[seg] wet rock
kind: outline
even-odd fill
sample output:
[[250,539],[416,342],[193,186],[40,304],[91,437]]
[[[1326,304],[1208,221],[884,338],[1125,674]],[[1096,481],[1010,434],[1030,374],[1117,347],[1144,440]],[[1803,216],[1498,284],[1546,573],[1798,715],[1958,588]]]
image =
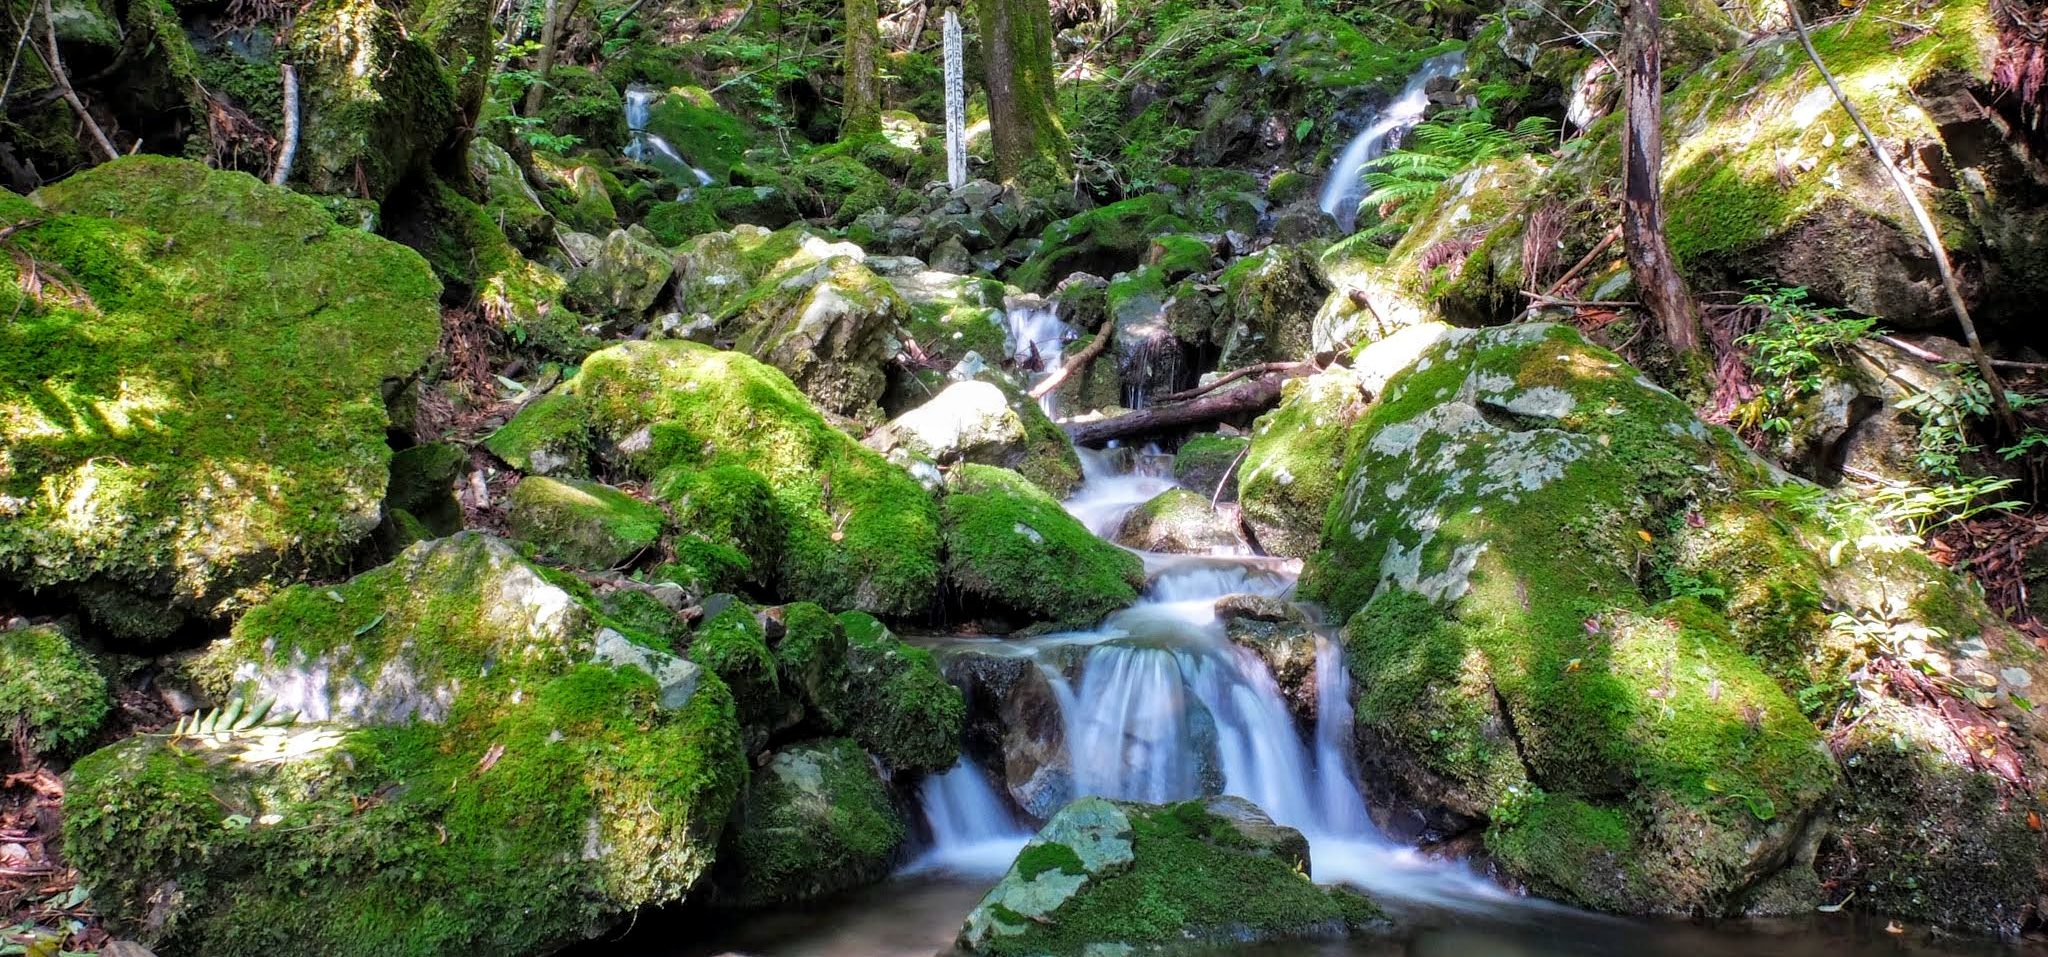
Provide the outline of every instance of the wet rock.
[[1302,613],[1289,602],[1269,596],[1236,593],[1216,600],[1215,610],[1229,640],[1259,656],[1272,674],[1292,715],[1303,728],[1313,730],[1318,716],[1317,635]]
[[1132,602],[1143,579],[1142,564],[1137,557],[1094,536],[1046,493],[1013,471],[967,463],[952,471],[942,506],[947,579],[968,613],[993,617],[993,624],[1054,622],[1085,624]]
[[1161,493],[1128,513],[1115,536],[1116,543],[1136,550],[1174,554],[1206,554],[1240,548],[1243,544],[1235,531],[1235,523],[1212,506],[1207,496],[1182,488],[1174,488]]
[[[1066,806],[1031,840],[1005,877],[968,916],[957,944],[971,953],[1027,953],[1078,957],[1106,953],[1156,953],[1186,948],[1193,942],[1241,944],[1261,940],[1337,938],[1386,928],[1385,914],[1366,897],[1349,890],[1320,888],[1308,879],[1307,843],[1297,831],[1273,824],[1263,811],[1240,798],[1224,797],[1166,805],[1144,805],[1089,797]],[[1127,903],[1135,897],[1147,901],[1147,911],[1137,914]]]
[[1176,480],[1188,489],[1212,498],[1219,503],[1235,503],[1238,498],[1237,472],[1250,440],[1241,435],[1204,434],[1192,437],[1183,443],[1174,456],[1173,473]]
[[909,832],[867,755],[854,742],[841,738],[794,745],[778,750],[754,776],[735,815],[732,837],[720,859],[722,902],[745,907],[810,900],[879,880],[890,871]]
[[944,667],[948,678],[963,689],[968,709],[968,749],[978,760],[997,770],[1012,800],[1026,815],[1042,821],[1074,798],[1074,781],[1057,694],[1039,661],[1025,657],[966,652],[949,656]]

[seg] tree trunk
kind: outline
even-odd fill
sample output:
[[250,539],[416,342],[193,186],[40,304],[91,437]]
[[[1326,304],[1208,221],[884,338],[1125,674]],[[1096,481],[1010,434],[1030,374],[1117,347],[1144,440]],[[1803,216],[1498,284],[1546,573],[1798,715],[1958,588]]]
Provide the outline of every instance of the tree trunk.
[[1660,14],[1657,0],[1626,0],[1622,37],[1626,115],[1624,166],[1623,241],[1638,296],[1660,325],[1667,342],[1674,351],[1687,355],[1700,349],[1699,311],[1676,267],[1665,236],[1660,181],[1662,163]]
[[1070,145],[1055,112],[1055,88],[1052,61],[1053,35],[1048,0],[976,0],[976,13],[984,61],[990,125],[997,173],[1004,181],[1044,187],[1063,187],[1070,177]]
[[542,34],[536,69],[536,79],[527,91],[522,114],[529,117],[537,116],[543,103],[547,85],[564,29],[573,17],[580,0],[547,0],[544,9]]
[[877,64],[877,51],[880,44],[878,1],[874,0],[845,0],[846,28],[843,61],[843,93],[841,138],[880,132],[880,82]]
[[1097,447],[1109,441],[1159,433],[1196,424],[1204,424],[1243,414],[1263,411],[1278,404],[1283,381],[1315,370],[1314,364],[1304,363],[1291,371],[1271,373],[1229,390],[1214,392],[1188,401],[1162,405],[1072,427],[1070,433],[1075,445]]

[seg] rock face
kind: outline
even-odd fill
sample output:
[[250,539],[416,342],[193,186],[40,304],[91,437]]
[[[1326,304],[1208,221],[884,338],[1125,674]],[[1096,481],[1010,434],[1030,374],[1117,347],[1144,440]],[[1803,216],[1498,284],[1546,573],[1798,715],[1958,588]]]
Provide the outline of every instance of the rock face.
[[[1356,686],[1359,755],[1376,793],[1396,796],[1395,829],[1447,834],[1483,824],[1487,848],[1507,871],[1544,894],[1609,911],[1735,913],[1763,894],[1782,905],[1818,897],[1810,856],[1816,817],[1838,791],[1842,772],[1790,693],[1817,685],[1842,687],[1911,666],[1826,624],[1821,599],[1861,617],[1888,606],[1885,628],[1923,635],[1938,664],[1986,689],[1982,706],[1998,707],[2003,688],[2032,682],[2027,656],[2008,651],[2010,637],[1943,572],[1914,552],[1868,538],[1831,567],[1813,552],[1833,537],[1807,513],[1768,507],[1748,492],[1781,488],[1785,479],[1724,431],[1702,426],[1686,405],[1568,328],[1537,325],[1475,331],[1442,328],[1357,423],[1343,482],[1301,592],[1350,620],[1343,633]],[[1958,811],[1926,820],[1938,863],[1880,873],[1860,849],[1840,865],[1880,885],[1945,880],[1983,845],[1958,833],[1978,822]],[[1922,766],[2032,808],[2032,801],[1931,734],[1892,739]],[[1937,919],[1993,923],[2023,905],[2015,884],[1960,893],[1931,908]],[[1939,723],[1940,705],[1879,679],[1861,693]],[[1958,791],[1931,770],[1911,785],[1952,809]],[[1911,813],[1909,799],[1862,811],[1874,831]],[[2021,761],[2019,736],[1979,729],[2007,761]],[[2032,866],[2042,858],[2038,834],[2004,847]],[[2022,709],[2006,706],[1998,720],[2031,728]],[[1830,729],[1837,751],[1854,742]]]
[[355,195],[366,189],[368,198],[380,201],[411,178],[426,173],[458,121],[454,92],[434,52],[409,32],[396,13],[373,0],[323,0],[297,18],[289,36],[290,60],[301,67],[303,110],[300,149],[292,177],[315,193]]
[[1258,595],[1234,594],[1216,600],[1215,611],[1230,641],[1255,653],[1266,664],[1298,724],[1313,730],[1318,714],[1317,635],[1299,609],[1281,599]]
[[570,278],[568,292],[572,303],[593,316],[628,322],[636,321],[645,315],[668,283],[674,269],[674,257],[645,231],[636,229],[613,229],[596,249],[594,256],[578,268]]
[[738,349],[784,371],[820,408],[852,417],[872,416],[886,384],[883,372],[889,336],[908,316],[908,308],[895,291],[852,256],[837,256],[818,263],[796,267],[763,280],[731,324]]
[[[781,597],[888,615],[922,614],[935,599],[939,575],[937,506],[911,476],[826,423],[784,375],[744,355],[686,341],[634,341],[602,350],[587,357],[578,376],[559,388],[581,408],[531,404],[498,434],[555,436],[537,447],[551,449],[603,447],[617,468],[653,480],[660,497],[675,503],[694,492],[695,512],[678,515],[678,527],[693,533],[714,529],[746,536],[721,543],[729,548],[745,545]],[[580,422],[580,428],[529,428],[557,416]],[[738,488],[743,483],[759,494],[708,494],[700,490]]]
[[1026,427],[998,385],[971,380],[951,384],[924,404],[901,415],[868,437],[864,444],[886,454],[896,448],[907,448],[944,465],[963,460],[1011,468],[1028,455]]
[[1090,797],[1065,806],[1029,843],[1004,878],[968,917],[957,943],[972,954],[1063,956],[1168,952],[1196,945],[1287,939],[1336,938],[1386,927],[1385,915],[1370,900],[1349,890],[1318,887],[1308,879],[1308,844],[1297,831],[1274,824],[1261,810],[1240,798],[1223,797],[1163,806],[1116,802]]
[[1337,493],[1346,440],[1350,426],[1363,409],[1367,397],[1356,374],[1345,368],[1334,369],[1282,385],[1282,405],[1255,421],[1249,450],[1238,470],[1237,485],[1243,521],[1262,549],[1275,556],[1304,557],[1316,549],[1318,533]]
[[736,812],[730,851],[721,858],[720,867],[732,866],[738,876],[721,899],[743,907],[808,900],[875,881],[887,875],[909,831],[866,755],[857,744],[845,739],[829,739],[781,748],[755,776]]
[[64,807],[66,854],[96,890],[96,901],[110,924],[168,952],[240,955],[354,955],[545,951],[574,941],[637,909],[682,900],[706,873],[745,772],[730,696],[719,679],[622,629],[493,538],[468,533],[412,546],[396,562],[331,588],[296,586],[240,619],[232,636],[211,646],[196,670],[219,700],[272,698],[308,720],[212,734],[137,736],[79,761]]
[[1312,354],[1312,321],[1331,290],[1317,263],[1318,245],[1278,245],[1237,260],[1217,278],[1224,288],[1222,313],[1228,323],[1219,339],[1223,350],[1216,367],[1226,369],[1263,361],[1293,361]]
[[1064,723],[1055,689],[1038,661],[1031,658],[960,652],[946,659],[945,674],[962,689],[967,702],[967,747],[975,757],[997,768],[1016,807],[1034,819],[1046,820],[1073,798],[1075,780],[1066,744]]
[[34,589],[83,583],[148,602],[159,625],[180,610],[209,615],[233,609],[237,592],[273,573],[288,576],[333,562],[377,527],[390,458],[384,390],[416,374],[439,339],[438,284],[418,254],[337,223],[318,203],[248,177],[162,157],[137,156],[105,164],[39,191],[32,202],[0,193],[0,228],[17,228],[9,243],[68,279],[28,297],[13,271],[0,284],[0,309],[15,317],[7,345],[0,350],[0,575]]
[[1223,516],[1204,495],[1182,488],[1174,488],[1162,493],[1136,507],[1124,518],[1115,538],[1117,543],[1136,550],[1174,554],[1206,554],[1243,547],[1232,522]]
[[1097,538],[1045,493],[1016,473],[1004,469],[970,464],[955,468],[948,480],[948,491],[942,506],[946,552],[946,576],[964,613],[1004,621],[1087,623],[1132,602],[1144,578],[1139,558]]
[[592,569],[608,569],[623,566],[659,540],[668,516],[657,506],[651,505],[615,488],[590,481],[552,479],[535,475],[520,482],[512,492],[506,518],[514,538],[534,544],[542,555],[573,566]]
[[847,641],[846,690],[842,698],[844,723],[854,738],[889,767],[898,771],[939,773],[956,762],[965,710],[961,692],[946,681],[930,651],[904,643],[875,618],[860,612],[845,612],[838,617]]

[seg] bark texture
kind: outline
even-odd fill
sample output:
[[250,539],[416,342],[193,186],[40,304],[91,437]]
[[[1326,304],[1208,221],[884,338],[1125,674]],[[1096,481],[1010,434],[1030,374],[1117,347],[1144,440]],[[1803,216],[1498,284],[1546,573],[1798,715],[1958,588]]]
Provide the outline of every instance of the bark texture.
[[1626,133],[1624,143],[1623,241],[1640,300],[1660,324],[1668,345],[1681,354],[1697,352],[1700,340],[1698,308],[1683,282],[1666,240],[1660,180],[1662,163],[1662,75],[1658,0],[1628,0],[1624,16],[1622,40],[1625,79]]
[[1061,186],[1068,180],[1070,148],[1064,130],[1055,113],[1055,87],[1052,60],[1053,30],[1047,0],[976,0],[975,7],[982,47],[989,106],[989,118],[997,172],[1002,181],[1049,187]]

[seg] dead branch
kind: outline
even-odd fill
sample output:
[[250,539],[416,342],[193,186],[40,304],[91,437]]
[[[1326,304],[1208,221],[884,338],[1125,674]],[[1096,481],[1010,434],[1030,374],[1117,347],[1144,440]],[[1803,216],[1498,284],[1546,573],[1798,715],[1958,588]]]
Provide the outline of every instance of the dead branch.
[[[1251,380],[1240,387],[1207,395],[1190,401],[1167,404],[1073,427],[1069,432],[1077,445],[1098,447],[1110,441],[1161,432],[1196,424],[1213,422],[1239,415],[1264,411],[1278,403],[1283,382],[1306,372],[1274,372]],[[1312,364],[1304,364],[1297,369],[1313,368]]]
[[89,112],[73,88],[63,65],[50,0],[42,0],[41,6],[49,48],[45,57],[38,51],[39,56],[51,76],[53,84],[70,106],[107,160],[116,159],[121,155]]
[[290,64],[283,64],[280,68],[283,87],[283,126],[276,163],[270,179],[272,185],[283,186],[289,179],[298,147],[300,119],[299,112],[299,92],[295,68]]
[[1310,374],[1322,368],[1312,360],[1308,362],[1269,362],[1240,367],[1225,373],[1212,381],[1194,388],[1171,394],[1160,398],[1160,402],[1167,403],[1188,401],[1197,398],[1230,383],[1249,376],[1278,372],[1292,371],[1301,366],[1309,366],[1307,370],[1299,374]]
[[1041,398],[1055,390],[1068,378],[1084,368],[1105,349],[1112,337],[1113,320],[1105,320],[1097,329],[1091,342],[1081,351],[1066,361],[1061,368],[1029,390],[1028,395],[1034,399]]
[[1929,246],[1958,323],[1964,332],[1966,343],[1990,392],[2001,428],[2009,435],[2019,435],[2018,422],[2007,399],[2004,385],[1983,345],[1961,294],[1951,263],[1939,232],[1913,188],[1837,81],[1814,47],[1796,0],[1787,0],[1787,9],[1801,45],[1835,97],[1872,150],[1880,165],[1912,212]]

